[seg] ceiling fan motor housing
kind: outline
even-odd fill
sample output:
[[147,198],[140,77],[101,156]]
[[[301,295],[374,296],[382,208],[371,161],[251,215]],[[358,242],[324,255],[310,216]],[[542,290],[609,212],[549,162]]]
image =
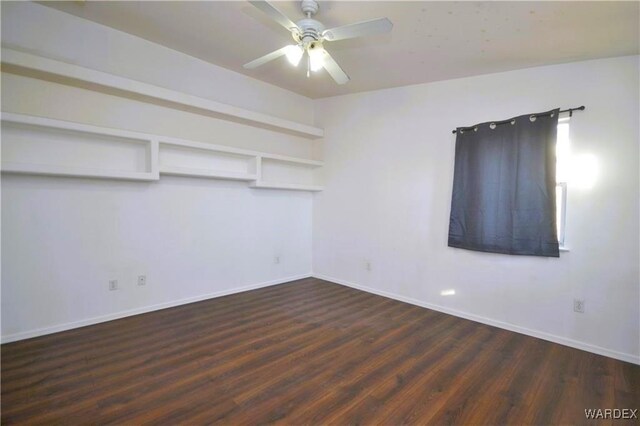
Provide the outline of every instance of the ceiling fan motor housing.
[[321,35],[325,28],[322,23],[314,19],[310,18],[306,18],[301,20],[296,23],[299,28],[300,28],[301,32],[297,34],[294,34],[294,39],[299,42],[308,43],[319,41],[321,37]]

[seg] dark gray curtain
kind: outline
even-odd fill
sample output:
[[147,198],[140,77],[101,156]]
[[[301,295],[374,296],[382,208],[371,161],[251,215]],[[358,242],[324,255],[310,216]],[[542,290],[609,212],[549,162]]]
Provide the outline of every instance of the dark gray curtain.
[[495,123],[484,123],[468,128],[458,128],[456,141],[454,179],[451,208],[448,246],[480,251],[509,254],[559,257],[556,223],[555,172],[555,149],[559,108],[545,113],[524,115],[513,119]]

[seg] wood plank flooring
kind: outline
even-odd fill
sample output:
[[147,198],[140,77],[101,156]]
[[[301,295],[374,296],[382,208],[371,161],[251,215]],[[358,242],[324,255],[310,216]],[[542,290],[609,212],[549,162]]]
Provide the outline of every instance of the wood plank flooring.
[[[2,424],[186,424],[219,423],[245,425],[270,423],[293,424],[438,424],[586,424],[585,408],[640,408],[640,367],[337,285],[313,278],[173,308],[19,342],[2,345],[1,364]],[[599,420],[598,424],[623,423]]]

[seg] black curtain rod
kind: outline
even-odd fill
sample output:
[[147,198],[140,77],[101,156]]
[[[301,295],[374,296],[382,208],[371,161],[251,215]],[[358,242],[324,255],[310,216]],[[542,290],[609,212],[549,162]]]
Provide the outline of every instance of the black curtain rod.
[[[579,107],[573,108],[571,108],[559,111],[559,113],[564,113],[569,112],[570,116],[571,117],[572,117],[573,111],[581,111],[585,110],[585,106],[584,105]],[[511,122],[514,118],[502,121],[492,122],[496,125],[505,124]],[[477,126],[471,126],[469,127],[460,128],[463,130],[470,130]],[[550,112],[546,113],[540,114],[532,114],[535,115],[540,116],[550,114],[552,113]],[[453,130],[452,133],[455,134],[457,133],[457,130]]]

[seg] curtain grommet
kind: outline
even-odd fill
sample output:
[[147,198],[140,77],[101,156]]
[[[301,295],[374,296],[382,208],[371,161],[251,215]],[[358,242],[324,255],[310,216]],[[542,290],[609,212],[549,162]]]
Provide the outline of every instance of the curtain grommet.
[[463,134],[464,132],[463,128],[462,130],[461,128],[459,131],[460,134]]
[[510,122],[511,125],[515,125],[516,121],[515,119],[512,119]]
[[473,130],[475,131],[473,132],[477,132],[478,131],[478,127],[476,125]]
[[490,123],[489,128],[493,130],[494,129],[497,127],[496,123]]
[[556,112],[552,112],[550,116],[552,119],[554,117],[555,113]]
[[535,122],[537,118],[535,115],[531,115],[529,118],[529,119],[531,122]]

